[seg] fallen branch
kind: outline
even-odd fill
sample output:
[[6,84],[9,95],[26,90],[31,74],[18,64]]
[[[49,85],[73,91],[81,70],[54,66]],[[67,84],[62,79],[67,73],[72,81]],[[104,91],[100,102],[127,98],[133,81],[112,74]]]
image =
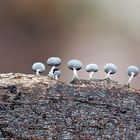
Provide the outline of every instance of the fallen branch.
[[38,77],[34,75],[16,74],[11,73],[9,74],[1,74],[0,77],[0,138],[7,138],[17,140],[35,139],[48,140],[80,140],[113,139],[140,140],[140,91],[126,86],[120,85],[117,82],[104,80],[96,80],[90,81],[82,80],[75,82],[71,84],[67,84],[57,81],[51,79],[46,76],[40,76]]

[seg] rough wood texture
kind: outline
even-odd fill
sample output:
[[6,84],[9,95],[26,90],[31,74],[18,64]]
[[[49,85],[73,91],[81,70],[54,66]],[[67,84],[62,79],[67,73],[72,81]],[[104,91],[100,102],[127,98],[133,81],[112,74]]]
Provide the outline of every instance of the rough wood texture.
[[38,139],[39,140],[140,140],[140,91],[135,89],[129,88],[125,86],[120,85],[113,81],[103,80],[88,81],[84,80],[79,81],[72,84],[67,84],[53,80],[43,76],[38,77],[34,75],[14,74],[1,74],[0,77],[0,138],[4,138],[16,140],[26,140],[30,139],[34,140]]

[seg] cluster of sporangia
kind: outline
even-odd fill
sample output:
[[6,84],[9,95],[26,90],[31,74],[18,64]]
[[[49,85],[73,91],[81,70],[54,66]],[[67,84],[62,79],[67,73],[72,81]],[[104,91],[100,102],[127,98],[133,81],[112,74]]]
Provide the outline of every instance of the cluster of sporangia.
[[[52,67],[48,75],[50,77],[56,80],[60,77],[61,73],[61,71],[57,68],[55,68],[61,64],[61,59],[57,57],[51,57],[47,60],[47,64]],[[78,73],[77,75],[77,70],[80,70],[82,67],[82,63],[78,60],[73,60],[75,59],[71,60],[67,63],[68,68],[72,70],[73,70],[73,79],[71,80],[79,80]],[[113,74],[117,72],[117,68],[114,64],[110,63],[109,63],[104,66],[104,71],[107,73],[106,78],[107,79],[111,79],[110,76],[110,74]],[[85,69],[86,71],[90,73],[89,76],[89,80],[94,80],[93,75],[93,73],[98,71],[99,70],[98,65],[94,64],[88,64]],[[133,77],[135,77],[139,72],[139,71],[138,67],[134,66],[129,66],[127,70],[127,72],[130,77],[128,81],[128,85],[130,85],[130,83]],[[38,62],[33,64],[32,68],[36,73],[36,75],[39,75],[40,73],[45,71],[45,65],[42,63]]]

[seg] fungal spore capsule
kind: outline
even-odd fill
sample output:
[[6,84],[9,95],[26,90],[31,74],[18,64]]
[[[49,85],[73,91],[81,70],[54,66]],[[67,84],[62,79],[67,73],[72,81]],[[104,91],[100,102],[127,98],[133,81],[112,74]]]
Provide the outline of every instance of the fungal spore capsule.
[[128,81],[128,85],[129,87],[132,79],[132,78],[138,75],[139,71],[138,67],[134,66],[129,66],[127,69],[127,73],[130,77]]
[[41,75],[39,74],[45,71],[45,65],[44,64],[40,62],[37,62],[33,64],[32,67],[33,71],[35,71],[37,76]]
[[79,70],[82,68],[82,64],[79,60],[73,59],[74,60],[70,60],[67,65],[70,70],[73,70],[73,76],[72,81],[76,80],[80,80],[79,79],[77,72]]
[[104,67],[104,71],[107,73],[106,78],[107,79],[111,79],[110,74],[115,74],[117,72],[117,68],[114,64],[110,63],[106,64]]
[[89,76],[89,80],[93,80],[93,74],[98,71],[99,67],[98,69],[98,65],[94,64],[88,64],[85,69],[86,71],[90,73]]
[[50,77],[54,79],[55,77],[54,78],[54,73],[53,72],[57,65],[58,67],[61,63],[61,59],[58,57],[50,57],[47,61],[47,63],[49,66],[53,66],[52,67],[48,75]]
[[61,71],[60,70],[55,68],[53,72],[54,78],[56,80],[58,80],[61,75]]

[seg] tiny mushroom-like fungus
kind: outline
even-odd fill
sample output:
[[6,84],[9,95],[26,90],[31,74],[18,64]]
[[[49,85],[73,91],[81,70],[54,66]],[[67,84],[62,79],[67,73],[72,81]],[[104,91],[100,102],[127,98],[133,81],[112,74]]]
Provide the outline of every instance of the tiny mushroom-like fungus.
[[138,67],[134,66],[130,66],[127,68],[127,72],[130,77],[128,81],[128,86],[130,86],[130,81],[131,83],[132,78],[138,75],[139,71]]
[[115,74],[117,72],[117,68],[114,64],[110,63],[109,63],[104,66],[104,70],[107,74],[106,79],[111,79],[110,76],[110,74]]
[[34,71],[35,71],[37,76],[41,75],[38,73],[41,73],[45,71],[45,65],[43,63],[39,62],[35,63],[32,65],[33,72]]
[[56,80],[58,80],[58,79],[61,75],[61,71],[60,70],[55,68],[53,71],[55,81]]
[[87,72],[90,72],[89,76],[89,80],[93,80],[93,73],[98,71],[99,69],[98,65],[94,64],[88,64],[85,69]]
[[71,80],[78,80],[79,78],[77,72],[78,69],[79,71],[82,67],[82,63],[78,60],[72,59],[74,60],[70,60],[67,65],[69,69],[73,70],[73,79]]
[[47,64],[50,66],[52,66],[52,67],[48,75],[50,77],[54,79],[55,78],[54,75],[53,70],[54,72],[55,67],[60,65],[61,63],[61,59],[58,57],[51,57],[47,60]]

